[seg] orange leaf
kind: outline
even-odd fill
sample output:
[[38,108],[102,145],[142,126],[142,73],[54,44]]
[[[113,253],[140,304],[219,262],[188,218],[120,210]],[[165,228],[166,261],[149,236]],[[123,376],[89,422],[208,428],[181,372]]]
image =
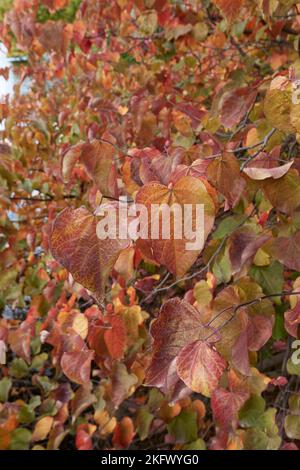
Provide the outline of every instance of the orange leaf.
[[121,448],[128,448],[132,441],[135,434],[134,430],[134,426],[132,421],[130,417],[123,417],[120,423],[118,423],[114,431],[112,441],[114,445],[115,446]]
[[[164,204],[170,207],[176,204],[182,208],[182,212],[184,212],[184,205],[189,203],[193,208],[193,215],[192,220],[193,230],[195,230],[195,207],[200,204],[204,204],[204,242],[213,228],[215,217],[215,205],[205,186],[202,181],[190,176],[185,176],[177,181],[171,189],[156,182],[150,183],[141,188],[136,197],[136,203],[145,205],[148,211],[149,217],[149,233],[152,228],[150,214],[154,212],[158,216],[160,204]],[[152,258],[154,262],[158,263],[167,267],[170,272],[178,277],[182,277],[187,272],[197,259],[202,249],[188,251],[186,247],[191,240],[187,240],[184,236],[180,239],[176,239],[174,233],[174,214],[171,214],[170,233],[170,239],[163,239],[162,234],[160,229],[159,239],[151,239],[151,232],[149,235],[149,240],[138,241],[138,245],[146,258]]]
[[119,316],[113,316],[110,321],[111,325],[111,329],[105,330],[104,336],[104,340],[110,355],[114,359],[122,359],[123,355],[126,344],[126,330],[125,325],[123,319]]

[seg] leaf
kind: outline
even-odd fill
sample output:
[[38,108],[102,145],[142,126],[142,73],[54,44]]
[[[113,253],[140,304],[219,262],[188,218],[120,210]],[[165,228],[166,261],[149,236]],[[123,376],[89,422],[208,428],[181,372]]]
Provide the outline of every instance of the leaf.
[[196,440],[198,435],[197,420],[197,415],[194,411],[184,410],[168,424],[168,431],[175,440],[175,442],[183,444],[192,442]]
[[247,401],[241,410],[239,414],[239,419],[241,427],[252,427],[256,426],[265,410],[265,401],[261,396],[252,395]]
[[24,359],[27,363],[31,363],[31,353],[30,349],[31,333],[24,322],[18,329],[12,330],[9,331],[8,342],[11,348],[15,353],[17,355]]
[[298,337],[298,330],[300,323],[300,302],[299,299],[295,307],[295,308],[289,310],[285,312],[284,317],[284,322],[286,331],[293,337],[297,339]]
[[255,428],[247,429],[244,439],[244,450],[278,450],[280,446],[281,442],[280,436],[269,437],[265,432],[259,429]]
[[82,150],[82,144],[77,144],[68,149],[63,155],[61,163],[61,169],[62,177],[64,182],[67,183],[70,181],[74,167],[78,161],[80,157]]
[[287,415],[284,422],[284,427],[286,434],[289,439],[294,439],[299,440],[300,438],[300,416],[292,415]]
[[12,381],[9,377],[5,377],[0,380],[0,402],[3,403],[7,402],[8,400],[9,393],[11,389],[12,385]]
[[[204,227],[199,230],[204,230],[204,242],[205,242],[214,225],[215,213],[215,208],[214,203],[207,191],[206,187],[202,182],[195,178],[187,176],[178,180],[172,188],[167,187],[157,183],[149,183],[140,189],[136,197],[136,203],[140,204],[144,204],[148,211],[148,215],[151,216],[151,210],[154,217],[160,213],[159,205],[164,204],[171,207],[176,203],[183,208],[184,204],[191,204],[193,211],[192,224],[195,231],[195,213],[196,205],[204,204]],[[149,239],[142,244],[138,240],[138,245],[143,252],[145,245],[147,249],[146,257],[150,251],[154,261],[167,267],[170,272],[178,277],[182,277],[194,263],[202,250],[199,249],[187,251],[186,244],[196,240],[187,240],[184,236],[179,239],[175,239],[174,230],[174,213],[171,217],[170,232],[170,239],[163,239],[161,231],[159,236],[160,238],[156,240],[150,237],[152,228],[150,216],[149,218]]]
[[213,394],[211,400],[211,404],[214,416],[220,425],[226,428],[235,428],[237,425],[238,417],[238,413],[241,408],[244,404],[248,397],[248,393],[245,391],[231,391],[223,389],[216,389]]
[[213,3],[219,7],[222,12],[225,16],[229,24],[231,24],[236,18],[239,14],[240,11],[244,3],[244,0],[213,0]]
[[294,162],[292,161],[290,162],[285,164],[279,167],[273,168],[262,168],[251,166],[253,167],[248,167],[243,170],[251,179],[256,180],[264,180],[268,178],[272,178],[276,180],[281,178],[289,171],[292,166]]
[[128,448],[132,441],[135,435],[133,422],[130,417],[123,417],[122,419],[117,425],[114,431],[114,433],[112,439],[114,446],[125,449]]
[[240,166],[236,157],[230,154],[224,154],[223,156],[215,159],[212,162],[209,166],[207,172],[207,177],[210,182],[226,199],[230,207],[235,207],[242,195],[246,186],[246,183],[240,172]]
[[77,426],[75,443],[78,450],[93,450],[93,446],[92,437],[93,433],[95,432],[97,428],[95,425],[82,423],[78,426]]
[[193,294],[198,304],[202,307],[208,306],[213,298],[213,296],[211,290],[208,285],[207,281],[202,280],[197,283],[194,287]]
[[148,438],[150,428],[154,418],[154,415],[148,411],[146,407],[144,406],[139,409],[137,419],[137,434],[138,434],[141,441],[143,441]]
[[259,248],[264,245],[264,243],[271,238],[267,235],[258,235],[253,231],[247,228],[243,228],[231,234],[229,241],[229,254],[232,267],[232,273],[234,274],[239,273],[244,266],[251,266],[253,259]]
[[232,350],[232,361],[237,370],[242,374],[250,376],[251,374],[248,350],[253,351],[258,351],[263,347],[272,336],[273,324],[272,318],[261,315],[249,316],[245,310],[241,310],[240,315],[241,320],[244,326],[242,331],[236,340]]
[[76,421],[79,416],[88,408],[92,405],[96,403],[97,399],[95,395],[93,394],[91,389],[91,385],[89,381],[77,389],[73,398],[70,403],[71,407],[72,421],[72,425]]
[[91,367],[91,363],[94,357],[94,351],[79,351],[77,352],[70,352],[68,353],[64,352],[61,361],[61,366],[64,373],[70,380],[78,384],[82,385],[86,385],[90,380]]
[[292,236],[288,237],[280,237],[275,239],[273,245],[272,251],[277,260],[284,264],[288,268],[296,271],[300,271],[300,231]]
[[33,442],[45,440],[48,435],[51,429],[54,419],[54,418],[50,416],[46,416],[37,421],[31,439]]
[[267,197],[274,208],[286,214],[292,214],[300,205],[300,179],[297,171],[293,170],[288,170],[290,171],[279,180],[269,179],[265,180],[263,186],[263,190],[266,197]]
[[275,261],[269,266],[265,267],[252,267],[249,273],[252,278],[261,286],[263,290],[266,295],[270,295],[281,292],[283,289],[283,267],[279,262]]
[[104,340],[110,355],[113,359],[121,359],[123,356],[127,341],[126,330],[124,322],[121,316],[114,316],[110,319],[111,327],[105,330],[104,336]]
[[89,175],[93,180],[95,184],[103,195],[117,198],[118,196],[117,180],[116,169],[113,160],[113,158],[116,152],[113,143],[103,142],[96,140],[94,140],[90,143],[83,144],[81,151],[80,160],[85,166]]
[[146,36],[150,36],[156,31],[158,24],[158,16],[156,11],[154,10],[147,10],[137,17],[137,24],[141,33],[145,35]]
[[31,432],[28,430],[23,428],[19,428],[15,430],[14,430],[12,434],[10,445],[10,450],[28,450],[31,438]]
[[128,373],[126,366],[119,362],[114,365],[112,380],[112,393],[111,400],[115,408],[118,408],[120,404],[134,392],[138,379],[136,375]]
[[193,442],[184,446],[184,450],[194,450],[203,451],[207,449],[206,446],[205,441],[202,439],[200,438]]
[[288,133],[294,133],[294,128],[291,121],[292,97],[292,92],[290,82],[284,76],[279,76],[271,82],[271,88],[267,92],[264,102],[264,111],[267,119],[271,126],[281,131]]
[[210,397],[213,391],[218,387],[219,381],[226,367],[226,361],[210,346],[202,341],[196,341],[185,346],[180,352],[177,358],[177,371],[179,376],[188,387],[195,392],[200,393],[205,396]]
[[84,208],[75,209],[67,208],[56,217],[53,225],[51,237],[51,251],[54,258],[64,266],[71,273],[75,280],[94,293],[100,302],[103,297],[106,282],[121,250],[126,247],[128,243],[124,241],[114,240],[102,240],[98,239],[96,232],[97,219]]
[[75,315],[74,318],[72,325],[72,329],[83,339],[85,339],[87,337],[88,331],[88,320],[85,315],[79,313]]
[[170,380],[170,374],[173,369],[176,375],[176,359],[181,350],[187,345],[199,340],[204,340],[211,332],[202,323],[200,313],[193,307],[185,301],[176,298],[165,302],[161,308],[158,318],[152,323],[150,332],[153,338],[153,355],[151,363],[146,373],[146,384],[150,386],[155,386],[166,391],[169,389],[168,383]]
[[234,90],[226,91],[221,100],[221,124],[226,128],[231,128],[240,123],[242,119],[251,108],[256,100],[257,92],[256,90],[251,91],[248,87],[246,88],[239,88]]

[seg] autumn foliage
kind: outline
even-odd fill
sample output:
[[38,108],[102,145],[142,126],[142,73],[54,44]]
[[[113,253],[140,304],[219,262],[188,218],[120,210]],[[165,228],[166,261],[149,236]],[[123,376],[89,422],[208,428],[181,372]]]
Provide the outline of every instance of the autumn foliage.
[[[295,360],[294,342],[299,338],[300,301],[300,5],[291,0],[7,0],[0,8],[0,39],[13,61],[11,70],[0,68],[0,74],[7,79],[12,70],[17,78],[13,94],[0,100],[0,265],[0,449],[74,449],[297,450],[300,445],[300,361]],[[100,240],[96,232],[100,208],[115,208],[120,195],[149,208],[152,204],[204,204],[204,250],[186,250],[186,239],[131,239]]]

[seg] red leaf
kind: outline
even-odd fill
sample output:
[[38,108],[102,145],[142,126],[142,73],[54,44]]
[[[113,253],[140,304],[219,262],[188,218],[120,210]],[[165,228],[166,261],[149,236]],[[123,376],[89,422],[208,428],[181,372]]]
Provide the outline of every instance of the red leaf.
[[134,430],[134,426],[132,421],[130,417],[123,417],[121,421],[117,425],[114,431],[112,441],[114,446],[125,449],[128,448],[132,441],[135,434]]
[[114,359],[122,359],[126,345],[126,330],[125,325],[123,319],[119,316],[113,316],[110,320],[111,328],[105,330],[104,336],[104,340],[110,355]]
[[235,428],[237,424],[238,418],[238,413],[241,408],[249,397],[249,393],[245,391],[230,391],[223,389],[218,389],[214,391],[211,400],[211,404],[214,416],[219,423],[226,428]]
[[230,207],[234,207],[239,201],[246,186],[246,182],[240,173],[240,166],[238,161],[234,155],[225,154],[221,157],[216,159],[212,162],[210,164],[207,171],[207,177],[210,182],[226,199]]
[[92,438],[90,434],[89,433],[89,425],[87,424],[80,424],[77,428],[75,441],[76,447],[79,450],[92,450],[93,448]]
[[240,10],[244,3],[244,0],[213,0],[213,4],[214,2],[220,9],[227,19],[230,25],[232,23],[239,14]]

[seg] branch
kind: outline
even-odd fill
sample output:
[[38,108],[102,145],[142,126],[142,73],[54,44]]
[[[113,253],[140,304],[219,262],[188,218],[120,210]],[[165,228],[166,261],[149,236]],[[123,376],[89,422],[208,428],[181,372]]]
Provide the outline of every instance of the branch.
[[[265,137],[261,142],[252,146],[252,148],[257,148],[255,147],[261,146],[261,147],[254,155],[250,157],[242,164],[241,168],[241,172],[246,168],[248,164],[262,152],[266,147],[269,141],[276,131],[276,130],[274,127]],[[239,149],[239,151],[252,149],[249,146],[248,148],[244,147],[244,148]]]

